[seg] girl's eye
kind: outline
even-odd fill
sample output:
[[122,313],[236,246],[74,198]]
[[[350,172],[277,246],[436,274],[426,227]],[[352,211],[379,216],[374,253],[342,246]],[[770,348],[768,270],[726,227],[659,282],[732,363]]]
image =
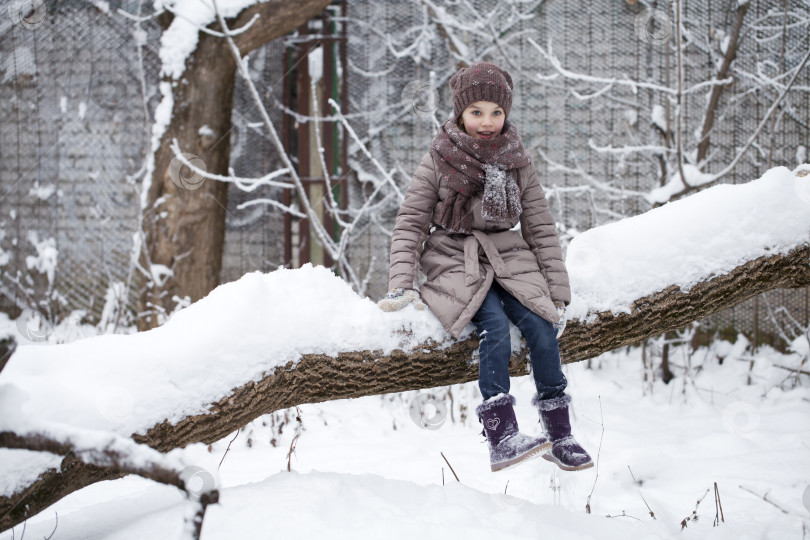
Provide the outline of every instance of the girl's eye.
[[479,111],[475,110],[477,111],[472,111],[472,114],[476,116],[480,115],[481,114],[480,111]]
[[502,111],[498,110],[493,112],[494,115],[501,115],[502,113]]

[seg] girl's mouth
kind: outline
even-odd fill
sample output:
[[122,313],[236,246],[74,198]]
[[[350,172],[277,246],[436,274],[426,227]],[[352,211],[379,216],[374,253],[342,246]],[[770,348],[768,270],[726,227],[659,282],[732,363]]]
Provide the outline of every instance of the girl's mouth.
[[490,131],[481,131],[483,132],[479,132],[479,136],[482,138],[486,139],[491,138],[494,134],[494,132]]

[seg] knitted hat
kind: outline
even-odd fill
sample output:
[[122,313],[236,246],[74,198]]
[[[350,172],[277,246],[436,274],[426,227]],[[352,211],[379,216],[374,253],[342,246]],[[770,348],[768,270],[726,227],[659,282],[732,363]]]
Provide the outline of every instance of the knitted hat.
[[496,103],[502,107],[507,118],[511,108],[512,103],[513,81],[508,72],[491,63],[479,62],[460,70],[452,76],[449,82],[452,94],[454,109],[454,118],[459,118],[464,110],[471,104],[481,100]]

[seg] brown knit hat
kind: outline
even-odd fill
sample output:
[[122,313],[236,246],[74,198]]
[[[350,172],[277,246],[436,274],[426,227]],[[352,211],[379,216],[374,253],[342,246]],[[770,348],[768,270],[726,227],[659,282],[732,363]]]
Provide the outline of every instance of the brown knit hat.
[[508,118],[512,103],[513,83],[512,79],[508,72],[491,63],[479,62],[460,70],[452,76],[449,82],[452,94],[454,109],[454,118],[459,118],[465,109],[471,104],[478,101],[487,101],[496,103],[502,107],[506,118]]

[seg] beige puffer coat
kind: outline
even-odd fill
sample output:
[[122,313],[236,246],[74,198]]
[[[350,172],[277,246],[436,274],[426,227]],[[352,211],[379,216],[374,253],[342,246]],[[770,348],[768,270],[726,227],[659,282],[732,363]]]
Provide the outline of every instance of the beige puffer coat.
[[523,210],[519,220],[520,232],[516,229],[518,220],[499,223],[485,220],[481,214],[481,192],[472,201],[474,217],[472,234],[450,234],[433,223],[433,218],[440,215],[443,203],[450,193],[450,189],[441,185],[438,170],[431,155],[427,153],[416,170],[397,217],[391,245],[389,273],[389,288],[416,288],[417,264],[421,264],[421,268],[427,279],[419,288],[424,301],[451,335],[458,337],[480,307],[494,279],[533,313],[553,323],[559,319],[554,302],[568,304],[570,300],[570,286],[554,222],[535,168],[531,163],[520,169],[518,182]]

